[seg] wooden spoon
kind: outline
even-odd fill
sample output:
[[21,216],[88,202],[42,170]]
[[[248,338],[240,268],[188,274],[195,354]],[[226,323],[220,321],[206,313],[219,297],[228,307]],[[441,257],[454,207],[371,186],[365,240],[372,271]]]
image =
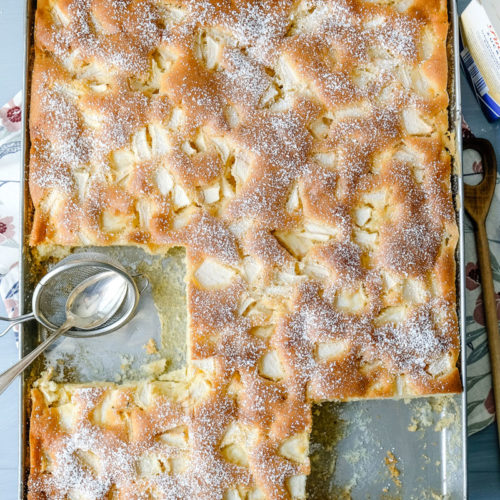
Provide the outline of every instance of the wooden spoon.
[[485,223],[495,189],[497,170],[495,151],[491,143],[487,139],[472,138],[464,140],[463,149],[474,149],[481,154],[484,174],[483,180],[477,185],[464,184],[464,206],[475,226],[476,243],[484,306],[491,364],[491,371],[496,411],[496,419],[500,444],[500,339],[496,309],[496,303],[491,264]]

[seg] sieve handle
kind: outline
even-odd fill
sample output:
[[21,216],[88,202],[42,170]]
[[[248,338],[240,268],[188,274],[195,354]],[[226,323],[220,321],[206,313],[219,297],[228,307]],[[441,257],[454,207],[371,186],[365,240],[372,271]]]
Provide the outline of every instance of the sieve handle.
[[4,321],[9,323],[9,324],[5,330],[3,330],[0,334],[0,338],[4,335],[11,329],[18,324],[31,320],[35,318],[34,313],[30,313],[28,314],[22,315],[15,318],[11,318],[5,317],[0,316],[0,321]]
[[32,351],[11,367],[0,375],[0,394],[2,394],[15,378],[20,374],[43,352],[58,338],[73,327],[74,325],[73,321],[66,321],[63,325]]

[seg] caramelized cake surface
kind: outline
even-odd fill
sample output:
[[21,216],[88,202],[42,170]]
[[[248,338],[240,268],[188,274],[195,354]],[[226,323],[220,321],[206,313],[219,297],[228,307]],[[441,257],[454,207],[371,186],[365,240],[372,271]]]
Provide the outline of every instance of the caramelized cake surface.
[[[198,0],[38,0],[35,30],[35,55],[30,122],[31,143],[30,190],[35,210],[31,242],[41,257],[57,253],[57,247],[139,245],[156,252],[180,245],[186,248],[188,301],[188,363],[185,374],[174,381],[82,386],[43,381],[32,392],[30,498],[206,498],[247,499],[304,498],[311,406],[314,402],[451,393],[461,389],[457,363],[459,344],[455,297],[455,248],[458,236],[450,186],[451,167],[447,112],[447,13],[445,0],[264,0],[260,1]],[[162,437],[172,432],[178,447]]]

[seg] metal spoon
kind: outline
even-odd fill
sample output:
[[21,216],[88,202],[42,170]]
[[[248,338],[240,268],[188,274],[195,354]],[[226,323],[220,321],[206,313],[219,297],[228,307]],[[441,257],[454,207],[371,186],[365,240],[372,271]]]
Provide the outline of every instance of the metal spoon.
[[126,296],[128,284],[124,277],[113,271],[106,271],[90,277],[83,281],[72,291],[67,300],[65,309],[66,315],[66,321],[43,342],[36,348],[17,363],[0,375],[0,395],[20,373],[21,373],[43,352],[58,338],[63,334],[74,327],[84,330],[92,330],[105,323],[116,313]]

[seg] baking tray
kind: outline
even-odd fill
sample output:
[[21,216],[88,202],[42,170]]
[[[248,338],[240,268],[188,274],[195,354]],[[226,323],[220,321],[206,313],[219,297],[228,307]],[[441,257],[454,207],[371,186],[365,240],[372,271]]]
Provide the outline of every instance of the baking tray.
[[[451,396],[420,398],[409,400],[375,400],[344,403],[328,403],[313,407],[314,422],[311,443],[311,475],[308,481],[308,498],[318,500],[348,498],[467,499],[466,437],[466,392]],[[160,342],[164,330],[182,331],[185,320],[183,251],[176,249],[165,256],[152,256],[137,248],[100,248],[99,250],[119,257],[122,264],[131,269],[149,273],[151,277],[167,274],[171,279],[154,282],[154,287],[141,298],[138,315],[127,327],[107,337],[83,340],[64,338],[48,353],[45,360],[23,374],[20,401],[19,500],[26,498],[25,484],[29,470],[28,437],[29,413],[29,389],[34,377],[39,375],[46,362],[55,367],[55,377],[68,381],[106,379],[119,381],[124,371],[129,379],[141,374],[141,364],[151,359],[142,348],[151,336]],[[450,109],[449,113],[450,131],[455,139],[453,189],[460,235],[457,251],[457,299],[461,341],[461,379],[466,380],[464,312],[463,190],[461,160],[462,149],[457,7],[456,0],[448,0],[450,25],[448,44]],[[23,192],[21,198],[22,220],[22,245],[20,259],[20,313],[30,310],[32,293],[39,271],[31,260],[27,243],[32,212],[28,189],[28,161],[30,148],[28,122],[33,53],[32,46],[36,0],[26,0],[24,101]],[[21,325],[19,335],[21,356],[31,351],[45,334],[44,329],[32,323]],[[163,353],[169,360],[169,368],[174,369],[184,364],[184,339],[180,337],[165,344]],[[173,308],[157,311],[154,301],[156,294],[169,299]]]

